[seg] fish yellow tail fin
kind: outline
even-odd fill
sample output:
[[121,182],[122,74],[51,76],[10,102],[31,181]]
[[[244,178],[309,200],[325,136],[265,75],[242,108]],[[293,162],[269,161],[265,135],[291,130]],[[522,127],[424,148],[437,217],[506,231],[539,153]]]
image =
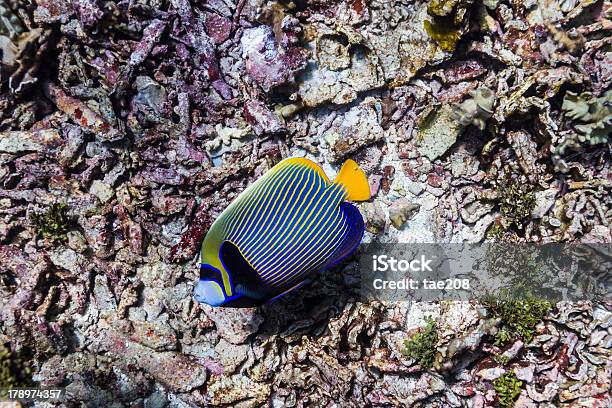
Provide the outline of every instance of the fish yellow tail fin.
[[345,161],[333,183],[342,184],[348,193],[347,200],[354,201],[368,201],[371,197],[369,184],[366,176],[362,170],[359,167],[355,161],[349,159]]

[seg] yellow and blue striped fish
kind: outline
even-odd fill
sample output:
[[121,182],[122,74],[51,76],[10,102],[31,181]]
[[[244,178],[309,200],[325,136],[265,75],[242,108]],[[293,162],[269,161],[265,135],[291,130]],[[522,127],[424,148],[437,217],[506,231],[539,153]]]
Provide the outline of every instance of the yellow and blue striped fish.
[[212,225],[202,243],[200,265],[200,279],[194,291],[194,297],[198,302],[216,306],[244,307],[257,305],[286,294],[307,282],[314,272],[326,269],[354,251],[361,241],[364,231],[364,222],[357,208],[344,200],[361,201],[370,199],[370,190],[366,176],[354,161],[348,160],[344,163],[335,180],[331,183],[320,166],[305,158],[289,158],[276,165],[236,198]]

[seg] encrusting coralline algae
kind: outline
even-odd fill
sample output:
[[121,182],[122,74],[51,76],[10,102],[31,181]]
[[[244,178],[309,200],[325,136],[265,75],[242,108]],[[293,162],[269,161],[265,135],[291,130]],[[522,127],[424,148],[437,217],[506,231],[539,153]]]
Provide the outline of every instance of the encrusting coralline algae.
[[[343,406],[492,406],[511,399],[518,407],[610,406],[612,304],[609,299],[598,302],[558,302],[531,328],[527,339],[519,333],[496,343],[505,321],[480,302],[398,303],[361,300],[356,257],[332,269],[295,294],[258,309],[217,309],[196,304],[192,298],[198,248],[211,223],[246,186],[286,156],[308,156],[334,175],[345,158],[354,158],[369,176],[374,200],[358,205],[367,223],[365,242],[534,242],[611,243],[610,143],[610,5],[603,1],[310,1],[66,0],[0,1],[0,350],[27,360],[32,379],[44,387],[67,387],[67,407],[83,401],[92,406]],[[404,348],[407,340],[420,338],[433,318],[436,332],[431,368],[422,367]]]

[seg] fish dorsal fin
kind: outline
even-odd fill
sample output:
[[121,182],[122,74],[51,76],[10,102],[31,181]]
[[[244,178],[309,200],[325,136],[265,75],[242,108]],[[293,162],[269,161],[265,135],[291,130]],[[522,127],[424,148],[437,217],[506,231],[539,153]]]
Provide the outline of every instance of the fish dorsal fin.
[[349,255],[357,248],[361,241],[365,230],[364,220],[359,211],[353,204],[346,202],[342,202],[340,205],[341,210],[345,213],[347,221],[349,227],[347,235],[338,249],[334,251],[329,260],[322,269],[326,269],[336,264]]
[[347,193],[347,200],[354,201],[368,201],[371,197],[369,184],[365,174],[359,167],[355,161],[349,159],[345,161],[334,181],[334,183],[344,186]]
[[319,165],[312,161],[308,159],[304,158],[295,158],[289,158],[284,160],[283,162],[287,162],[289,164],[293,164],[307,167],[313,170],[319,174],[328,184],[330,181],[323,169]]

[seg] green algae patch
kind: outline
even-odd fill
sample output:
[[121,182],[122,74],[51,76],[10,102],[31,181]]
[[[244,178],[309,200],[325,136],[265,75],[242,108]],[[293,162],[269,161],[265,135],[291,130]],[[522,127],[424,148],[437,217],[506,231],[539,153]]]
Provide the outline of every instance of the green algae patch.
[[547,300],[528,294],[523,297],[514,296],[507,291],[501,291],[497,296],[489,296],[484,299],[483,304],[492,317],[500,319],[500,328],[496,335],[494,344],[501,347],[517,337],[521,337],[525,342],[530,342],[533,338],[536,326],[549,312],[552,308],[552,304]]
[[508,180],[504,180],[500,185],[497,194],[499,204],[501,212],[508,219],[509,224],[513,224],[522,229],[523,224],[528,221],[535,205],[535,193],[522,184]]
[[421,367],[430,368],[433,366],[438,339],[437,326],[433,318],[427,316],[425,320],[427,324],[420,332],[415,334],[411,338],[404,341],[404,348],[401,353],[407,357],[416,360]]
[[515,402],[519,397],[523,383],[522,381],[518,380],[514,371],[508,371],[503,375],[495,380],[494,379],[493,385],[498,397],[498,406],[501,408],[512,408]]
[[68,215],[68,206],[63,203],[54,203],[49,207],[45,213],[39,214],[34,213],[30,215],[30,220],[35,227],[38,234],[44,238],[55,239],[64,239],[69,229],[71,221]]

